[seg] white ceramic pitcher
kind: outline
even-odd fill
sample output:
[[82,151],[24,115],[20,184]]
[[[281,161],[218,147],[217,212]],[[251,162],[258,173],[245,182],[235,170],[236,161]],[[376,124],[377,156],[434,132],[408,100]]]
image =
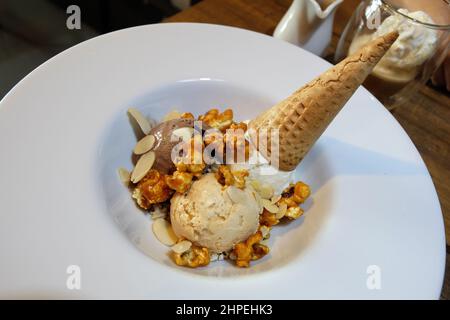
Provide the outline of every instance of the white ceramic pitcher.
[[322,55],[331,41],[334,17],[336,10],[343,0],[294,0],[292,4],[277,26],[274,32],[274,37],[284,40],[299,46],[317,55]]

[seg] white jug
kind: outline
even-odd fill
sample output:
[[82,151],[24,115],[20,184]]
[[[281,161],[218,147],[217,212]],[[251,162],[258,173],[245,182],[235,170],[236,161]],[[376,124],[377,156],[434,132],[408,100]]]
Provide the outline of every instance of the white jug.
[[336,10],[343,0],[294,0],[289,9],[275,29],[273,36],[280,39],[284,40],[299,46],[319,56],[323,54],[331,40],[333,27],[334,15]]

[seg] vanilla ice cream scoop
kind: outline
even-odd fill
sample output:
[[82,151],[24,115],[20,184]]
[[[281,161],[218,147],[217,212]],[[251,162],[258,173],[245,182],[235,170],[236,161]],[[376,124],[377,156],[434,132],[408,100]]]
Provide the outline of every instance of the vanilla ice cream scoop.
[[208,173],[193,183],[189,191],[185,194],[176,194],[171,198],[170,215],[173,230],[178,237],[183,237],[200,246],[208,248],[213,252],[219,253],[231,250],[235,244],[245,240],[257,231],[259,224],[259,215],[262,209],[257,199],[256,192],[249,187],[242,190],[232,186],[225,187],[220,184],[213,173]]

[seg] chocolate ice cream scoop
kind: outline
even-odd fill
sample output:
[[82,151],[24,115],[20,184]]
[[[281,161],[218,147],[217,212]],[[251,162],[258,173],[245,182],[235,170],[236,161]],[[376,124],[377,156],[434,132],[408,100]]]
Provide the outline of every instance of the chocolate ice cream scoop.
[[[175,130],[182,128],[191,128],[190,132],[193,134],[194,124],[194,119],[179,118],[162,122],[157,125],[151,129],[150,134],[154,135],[156,140],[155,145],[153,149],[156,155],[155,164],[154,162],[153,168],[164,174],[171,174],[175,169],[175,165],[172,160],[171,155],[173,149],[179,142],[180,144],[181,139],[172,139],[173,134]],[[190,131],[187,129],[186,133]]]

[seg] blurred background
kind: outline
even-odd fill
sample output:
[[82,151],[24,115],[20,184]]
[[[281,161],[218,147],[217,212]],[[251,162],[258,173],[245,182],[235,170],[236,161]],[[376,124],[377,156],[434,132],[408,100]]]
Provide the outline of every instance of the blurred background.
[[[195,4],[201,0],[64,0],[0,0],[0,99],[19,81],[36,67],[56,54],[78,43],[101,34],[120,29],[140,25],[160,22],[165,18],[173,15],[191,4]],[[81,10],[81,29],[68,29],[66,22],[73,12],[67,13],[67,9],[72,5],[77,5]]]

